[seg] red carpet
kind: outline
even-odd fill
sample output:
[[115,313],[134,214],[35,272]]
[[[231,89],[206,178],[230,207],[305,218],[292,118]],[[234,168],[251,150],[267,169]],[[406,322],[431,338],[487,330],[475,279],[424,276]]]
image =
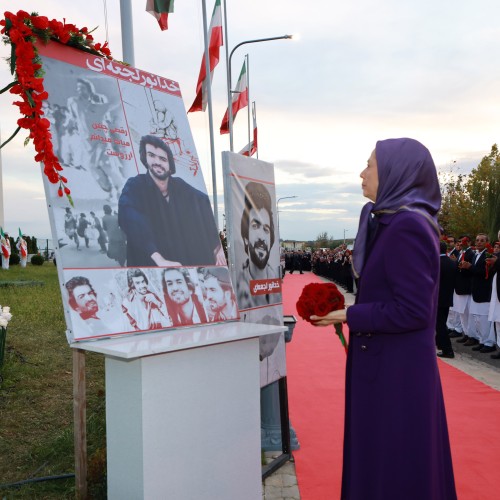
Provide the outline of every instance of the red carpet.
[[[283,288],[284,314],[295,314],[298,321],[294,331],[292,343],[287,344],[287,362],[290,418],[302,448],[294,453],[298,483],[302,500],[332,500],[340,498],[342,459],[345,353],[332,328],[316,328],[299,318],[294,306],[306,283],[322,281],[312,273],[286,275]],[[458,498],[462,500],[483,500],[500,498],[500,393],[451,366],[439,361],[441,377],[446,405]]]

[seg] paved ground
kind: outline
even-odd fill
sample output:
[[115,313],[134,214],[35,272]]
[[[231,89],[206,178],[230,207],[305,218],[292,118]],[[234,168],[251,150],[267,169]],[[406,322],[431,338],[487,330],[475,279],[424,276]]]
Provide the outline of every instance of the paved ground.
[[[444,362],[452,365],[476,379],[488,385],[496,390],[500,391],[500,360],[495,360],[491,359],[489,354],[482,354],[477,351],[472,351],[470,347],[466,347],[452,339],[453,347],[455,351],[455,359],[443,359]],[[266,479],[263,485],[263,499],[266,500],[300,500],[300,494],[295,471],[295,466],[293,461],[287,463]],[[344,292],[347,306],[354,303],[354,295]],[[268,452],[265,457],[268,462],[281,453],[279,452]]]

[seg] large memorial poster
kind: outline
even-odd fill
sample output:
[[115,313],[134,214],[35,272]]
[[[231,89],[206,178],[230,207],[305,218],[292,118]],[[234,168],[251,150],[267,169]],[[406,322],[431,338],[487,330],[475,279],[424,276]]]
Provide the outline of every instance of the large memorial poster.
[[74,205],[65,197],[58,197],[58,186],[45,181],[47,199],[66,316],[68,341],[97,339],[109,336],[238,319],[239,315],[235,297],[178,84],[174,81],[55,43],[39,47],[45,73],[45,87],[49,94],[44,110],[49,121],[55,151],[63,167]]
[[[235,285],[238,304],[242,321],[265,324],[283,325],[283,315],[279,263],[280,259],[274,176],[274,168],[272,164],[230,152],[223,152],[225,205],[228,235],[228,252],[231,276]],[[261,386],[267,385],[286,375],[284,334],[276,334],[261,338],[260,345],[261,371]]]

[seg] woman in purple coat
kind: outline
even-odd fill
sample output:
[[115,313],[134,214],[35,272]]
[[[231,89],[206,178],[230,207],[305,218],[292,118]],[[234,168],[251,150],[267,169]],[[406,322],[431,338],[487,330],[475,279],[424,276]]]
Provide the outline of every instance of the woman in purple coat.
[[371,200],[362,210],[353,258],[353,270],[360,277],[356,303],[345,311],[334,311],[323,317],[312,317],[321,326],[347,321],[350,333],[346,373],[346,393],[342,500],[455,500],[456,496],[446,417],[435,349],[435,325],[439,276],[439,230],[437,219],[441,198],[435,166],[429,151],[417,141],[404,138],[379,141],[361,175],[363,195]]

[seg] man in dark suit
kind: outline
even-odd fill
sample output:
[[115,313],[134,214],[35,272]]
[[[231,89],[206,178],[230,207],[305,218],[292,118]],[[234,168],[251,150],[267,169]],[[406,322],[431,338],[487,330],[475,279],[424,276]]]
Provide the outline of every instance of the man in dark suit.
[[[460,237],[461,249],[459,256],[457,259],[458,264],[457,268],[455,286],[455,291],[453,299],[453,308],[459,313],[463,332],[463,336],[456,341],[464,344],[471,340],[475,340],[469,338],[468,324],[469,322],[469,311],[471,296],[471,275],[468,263],[472,263],[474,256],[474,252],[470,247],[470,238],[467,236]],[[474,341],[473,345],[477,344]]]
[[436,356],[444,358],[454,358],[454,353],[446,324],[450,306],[453,306],[453,296],[455,285],[455,279],[457,263],[447,256],[447,245],[445,241],[440,241],[440,277],[439,286],[438,305],[436,321],[436,345],[439,350]]
[[496,351],[494,335],[491,334],[491,326],[488,320],[489,303],[491,298],[492,284],[492,278],[491,274],[486,272],[486,245],[488,242],[488,236],[483,233],[479,233],[476,238],[476,252],[473,263],[467,263],[466,267],[471,271],[471,301],[469,317],[469,336],[474,337],[463,345],[468,346],[473,346],[473,350],[479,351],[481,353],[490,353]]
[[[447,323],[450,338],[458,338],[463,336],[463,330],[459,312],[458,312],[452,307],[451,307],[448,314]],[[460,239],[450,236],[448,239],[448,257],[452,260],[458,265],[458,260],[460,256],[462,247]]]

